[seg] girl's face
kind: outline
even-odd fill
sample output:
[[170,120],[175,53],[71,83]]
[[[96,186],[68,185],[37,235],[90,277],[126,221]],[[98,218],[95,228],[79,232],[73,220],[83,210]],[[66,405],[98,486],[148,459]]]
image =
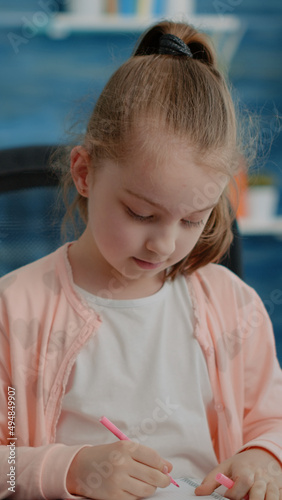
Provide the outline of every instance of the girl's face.
[[[89,173],[86,178],[88,199],[88,225],[82,238],[84,253],[91,257],[91,269],[89,273],[93,272],[93,279],[97,278],[97,283],[105,288],[111,277],[115,276],[129,286],[138,288],[142,295],[154,293],[162,285],[165,269],[180,261],[189,254],[197,242],[213,208],[217,203],[226,183],[219,178],[217,172],[197,163],[192,149],[180,140],[163,139],[163,134],[159,133],[156,149],[143,145],[142,150],[127,158],[119,164],[111,160],[104,160],[101,166],[95,174]],[[101,273],[105,278],[105,282],[101,279]]]

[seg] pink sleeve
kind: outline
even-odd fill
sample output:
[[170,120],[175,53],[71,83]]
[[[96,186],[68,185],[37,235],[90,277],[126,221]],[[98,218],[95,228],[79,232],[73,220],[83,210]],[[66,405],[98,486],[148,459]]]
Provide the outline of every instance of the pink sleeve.
[[276,352],[275,341],[271,321],[260,298],[256,297],[258,305],[253,316],[249,317],[249,322],[253,321],[255,324],[254,332],[246,338],[247,348],[245,352],[245,411],[243,423],[243,435],[245,444],[240,451],[252,447],[260,447],[264,448],[273,454],[282,462],[282,371],[277,358]]
[[[24,500],[57,499],[72,498],[76,499],[79,497],[70,495],[66,488],[66,478],[69,467],[73,459],[80,449],[86,446],[68,446],[61,444],[51,444],[46,446],[34,447],[17,447],[16,452],[15,479],[15,490],[17,500]],[[8,489],[13,487],[12,476],[7,476],[11,466],[8,462],[10,453],[9,447],[0,446],[0,499],[6,498],[13,491]],[[6,482],[11,478],[11,482]]]
[[216,413],[213,424],[217,431],[214,437],[215,449],[219,461],[225,460],[234,454],[250,447],[262,447],[282,461],[282,373],[276,354],[275,341],[271,320],[262,301],[254,290],[227,269],[212,263],[191,276],[195,294],[194,306],[197,313],[197,337],[205,354],[213,391]]

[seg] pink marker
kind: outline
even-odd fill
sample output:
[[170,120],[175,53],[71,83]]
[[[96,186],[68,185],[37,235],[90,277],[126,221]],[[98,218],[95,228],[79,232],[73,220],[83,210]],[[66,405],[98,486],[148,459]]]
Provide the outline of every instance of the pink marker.
[[234,481],[229,478],[223,474],[222,473],[218,473],[215,478],[220,484],[224,486],[228,489],[232,488],[234,484]]
[[[231,489],[233,486],[234,485],[234,481],[223,474],[222,473],[218,473],[215,478],[219,483],[228,489]],[[247,500],[249,499],[249,495],[247,494],[244,498],[243,500]]]
[[[103,425],[117,437],[121,440],[126,440],[130,441],[130,439],[119,429],[107,418],[104,416],[99,419],[99,420]],[[178,487],[180,486],[175,482],[175,480],[169,475],[171,474],[166,473],[166,474],[170,479],[172,484],[173,484]]]
[[111,422],[107,417],[104,416],[99,419],[99,420],[105,427],[115,435],[118,439],[123,440],[130,440],[126,435]]

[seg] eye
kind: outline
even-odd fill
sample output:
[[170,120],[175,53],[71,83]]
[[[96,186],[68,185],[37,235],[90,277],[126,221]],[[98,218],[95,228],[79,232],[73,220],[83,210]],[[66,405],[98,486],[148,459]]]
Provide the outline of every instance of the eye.
[[204,225],[204,221],[203,220],[195,221],[195,222],[187,220],[182,220],[183,225],[186,227],[194,227],[194,228],[203,226]]
[[126,207],[127,212],[129,215],[131,217],[136,220],[143,222],[146,221],[151,220],[153,216],[143,216],[139,214],[138,214],[133,211],[128,207]]

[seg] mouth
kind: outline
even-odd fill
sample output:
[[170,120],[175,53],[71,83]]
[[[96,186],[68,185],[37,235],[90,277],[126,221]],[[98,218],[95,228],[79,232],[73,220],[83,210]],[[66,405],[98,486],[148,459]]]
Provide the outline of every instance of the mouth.
[[138,266],[143,269],[147,269],[150,270],[156,269],[160,267],[165,263],[163,262],[154,263],[138,259],[134,257],[133,258],[133,259]]

